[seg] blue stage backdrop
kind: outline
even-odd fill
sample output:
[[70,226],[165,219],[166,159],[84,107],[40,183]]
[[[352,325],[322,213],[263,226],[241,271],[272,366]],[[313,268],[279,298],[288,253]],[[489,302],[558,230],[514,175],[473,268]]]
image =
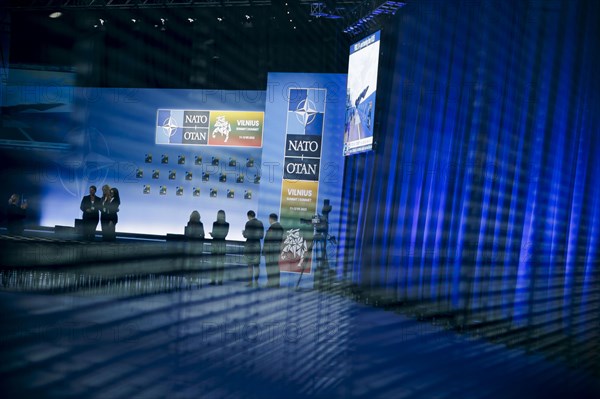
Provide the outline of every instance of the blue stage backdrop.
[[[80,200],[94,184],[101,196],[101,187],[106,184],[119,190],[121,202],[117,232],[159,235],[170,233],[182,234],[191,212],[198,209],[208,233],[219,209],[225,210],[231,225],[228,240],[242,240],[247,210],[255,210],[268,228],[268,213],[280,213],[284,225],[321,213],[323,200],[328,198],[333,208],[331,218],[332,230],[336,231],[339,218],[343,165],[342,158],[345,74],[271,74],[267,91],[241,91],[89,88],[57,84],[68,83],[67,76],[21,71],[7,87],[1,123],[0,152],[8,167],[2,169],[7,199],[12,192],[24,195],[30,203],[27,225],[56,226],[73,226],[76,219],[81,217]],[[307,275],[313,273],[308,255]],[[287,207],[279,205],[287,200]]]
[[346,278],[397,304],[429,304],[432,314],[445,315],[457,323],[497,322],[509,330],[527,326],[540,339],[571,338],[580,343],[581,362],[591,362],[595,352],[586,351],[598,337],[598,274],[600,226],[600,61],[600,3],[589,1],[516,2],[494,1],[469,2],[463,9],[454,2],[427,1],[408,4],[397,13],[392,24],[382,30],[382,46],[396,57],[382,75],[389,95],[376,151],[347,158],[343,202],[343,225],[347,234],[343,243]]
[[10,169],[3,171],[11,182],[10,190],[26,196],[30,201],[30,216],[26,223],[52,227],[56,225],[73,226],[75,219],[81,217],[79,203],[91,184],[97,186],[99,196],[104,184],[118,188],[121,200],[117,232],[163,235],[169,233],[182,234],[191,212],[198,209],[208,233],[219,209],[225,210],[231,225],[228,239],[241,240],[247,209],[258,210],[261,182],[262,133],[264,119],[265,91],[228,91],[89,88],[49,85],[47,79],[38,85],[16,85],[6,89],[9,94],[4,105],[8,111],[3,116],[3,135],[0,147]]

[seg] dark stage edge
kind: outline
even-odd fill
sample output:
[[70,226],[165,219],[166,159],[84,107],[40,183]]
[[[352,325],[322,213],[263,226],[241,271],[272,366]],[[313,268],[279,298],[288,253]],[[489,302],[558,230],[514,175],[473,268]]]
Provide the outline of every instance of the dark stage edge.
[[29,292],[0,292],[2,311],[0,374],[4,398],[339,398],[369,397],[374,398],[600,398],[600,381],[591,375],[540,355],[491,343],[408,318],[399,314],[363,305],[334,293],[309,290],[249,288],[239,281],[225,281],[224,285],[145,295],[113,295],[109,289],[92,292],[59,293],[51,295]]

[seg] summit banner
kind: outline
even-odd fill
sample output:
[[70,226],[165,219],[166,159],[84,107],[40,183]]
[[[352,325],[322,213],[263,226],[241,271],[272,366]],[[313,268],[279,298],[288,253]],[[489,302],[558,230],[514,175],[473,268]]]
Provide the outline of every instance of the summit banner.
[[155,139],[155,144],[215,146],[246,147],[262,147],[263,137],[264,113],[251,111],[201,110],[188,110],[158,109],[156,122]]
[[[322,245],[317,245],[315,220],[324,220],[321,202],[328,201],[332,206],[332,212],[328,210],[328,229],[322,230],[319,224],[319,242],[334,243],[339,224],[339,211],[341,203],[341,188],[343,180],[343,142],[346,88],[346,75],[330,74],[301,74],[269,73],[268,84],[269,90],[267,94],[265,136],[263,151],[263,165],[269,166],[269,192],[260,197],[259,219],[267,220],[270,213],[276,213],[285,232],[279,259],[279,269],[290,277],[289,282],[310,286],[314,280],[314,272],[320,268],[336,268],[335,249],[329,248],[326,254]],[[332,261],[324,261],[325,256]]]

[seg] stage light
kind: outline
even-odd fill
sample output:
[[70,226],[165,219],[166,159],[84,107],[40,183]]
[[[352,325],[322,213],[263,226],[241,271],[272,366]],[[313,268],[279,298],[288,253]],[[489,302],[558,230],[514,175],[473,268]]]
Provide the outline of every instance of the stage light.
[[105,30],[105,22],[107,21],[99,17],[98,22],[99,23],[94,24],[93,27],[99,29],[103,31]]
[[188,22],[191,23],[195,22],[195,19],[193,18],[187,18]]
[[223,18],[221,17],[217,17],[217,21],[222,22],[223,20]]
[[253,26],[252,18],[250,15],[246,14],[244,15],[245,19],[246,20],[242,21],[242,25],[246,28],[252,28]]
[[137,18],[131,18],[130,20],[132,24],[132,29],[137,32],[140,31],[142,24],[142,20]]
[[62,12],[58,11],[56,11],[49,14],[49,15],[50,18],[54,19],[58,18],[62,16]]

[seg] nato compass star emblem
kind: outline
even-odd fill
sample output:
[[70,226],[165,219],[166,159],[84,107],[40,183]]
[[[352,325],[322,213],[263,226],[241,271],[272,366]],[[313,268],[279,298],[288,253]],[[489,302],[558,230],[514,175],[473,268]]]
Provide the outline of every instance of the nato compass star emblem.
[[305,127],[311,123],[312,123],[315,118],[315,116],[318,112],[314,102],[308,99],[305,99],[300,102],[297,107],[295,111],[294,111],[299,122]]
[[170,116],[164,121],[162,126],[164,134],[170,138],[171,137],[175,134],[176,130],[178,127],[176,121]]

